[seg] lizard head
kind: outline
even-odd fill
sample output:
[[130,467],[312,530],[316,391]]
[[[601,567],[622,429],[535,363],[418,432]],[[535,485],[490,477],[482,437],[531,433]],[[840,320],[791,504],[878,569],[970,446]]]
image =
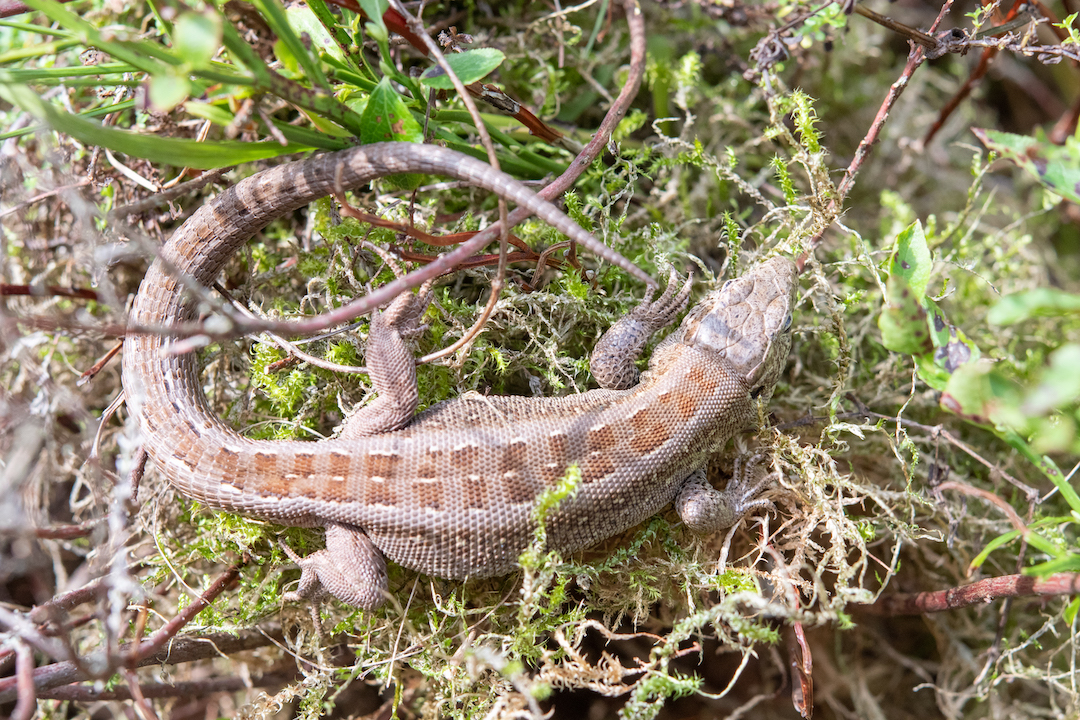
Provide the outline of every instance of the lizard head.
[[785,364],[791,344],[792,309],[797,284],[795,264],[784,257],[775,257],[758,265],[740,277],[726,281],[719,289],[712,292],[693,308],[683,321],[679,330],[680,339],[685,344],[709,349],[725,357],[748,384],[752,397],[768,400]]

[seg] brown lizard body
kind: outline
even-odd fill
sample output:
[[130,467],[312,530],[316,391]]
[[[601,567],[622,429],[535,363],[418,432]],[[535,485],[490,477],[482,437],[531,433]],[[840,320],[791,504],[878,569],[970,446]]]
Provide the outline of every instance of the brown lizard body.
[[[633,526],[673,501],[690,528],[706,532],[733,524],[749,507],[761,506],[747,486],[718,493],[702,479],[707,456],[757,420],[754,398],[770,396],[788,354],[795,272],[792,262],[775,257],[706,297],[656,350],[640,383],[633,364],[650,334],[670,323],[687,302],[689,283],[680,288],[671,283],[655,302],[651,290],[642,305],[607,332],[593,351],[593,372],[604,389],[555,399],[464,395],[414,416],[418,400],[414,361],[405,341],[416,332],[428,298],[406,292],[372,320],[366,361],[379,398],[349,419],[340,437],[316,443],[257,441],[238,435],[211,412],[202,391],[194,356],[162,353],[174,339],[147,334],[128,337],[123,355],[126,397],[140,421],[149,455],[178,491],[211,507],[292,525],[327,527],[327,549],[303,558],[299,596],[326,590],[350,605],[372,609],[383,601],[386,590],[385,557],[413,569],[450,579],[507,574],[535,536],[535,500],[578,467],[578,488],[545,519],[548,547],[570,553]],[[599,244],[554,206],[488,165],[446,149],[405,143],[383,143],[330,154],[267,170],[241,182],[198,211],[176,232],[146,276],[133,306],[132,323],[145,326],[191,321],[199,304],[188,297],[185,282],[212,283],[230,255],[268,222],[331,192],[350,189],[382,175],[405,172],[447,175],[472,182],[522,205],[590,249]]]

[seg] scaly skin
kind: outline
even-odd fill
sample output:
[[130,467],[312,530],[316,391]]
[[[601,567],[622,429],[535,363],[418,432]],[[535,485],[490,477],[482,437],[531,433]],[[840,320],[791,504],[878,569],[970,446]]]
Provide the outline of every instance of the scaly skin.
[[[637,384],[633,363],[649,335],[669,323],[686,306],[690,285],[671,282],[656,302],[651,296],[601,338],[593,355],[594,373],[604,389],[558,398],[485,397],[470,395],[440,404],[414,417],[417,401],[414,362],[407,345],[428,298],[406,293],[373,318],[366,358],[379,399],[350,418],[341,437],[316,443],[256,441],[237,434],[212,413],[202,392],[194,356],[162,353],[176,339],[146,334],[127,338],[122,373],[128,402],[138,416],[151,459],[179,492],[212,508],[297,526],[327,528],[327,548],[299,561],[303,570],[298,597],[328,591],[345,603],[366,609],[379,606],[386,594],[385,557],[418,571],[449,578],[481,577],[509,573],[534,536],[536,497],[562,480],[573,464],[582,472],[579,488],[546,519],[549,548],[567,554],[633,526],[672,502],[693,530],[709,531],[735,523],[747,509],[761,504],[744,484],[720,494],[701,480],[706,459],[734,434],[755,425],[755,398],[768,399],[787,358],[796,274],[790,260],[773,258],[707,296],[654,352],[648,370]],[[424,144],[382,143],[316,157],[264,171],[241,182],[195,213],[173,236],[147,274],[133,306],[132,323],[145,327],[192,321],[195,307],[185,290],[189,281],[210,285],[232,253],[270,221],[331,192],[351,189],[382,175],[410,172],[452,176],[488,189],[526,208],[613,263],[619,259],[557,209],[506,175],[462,154]]]

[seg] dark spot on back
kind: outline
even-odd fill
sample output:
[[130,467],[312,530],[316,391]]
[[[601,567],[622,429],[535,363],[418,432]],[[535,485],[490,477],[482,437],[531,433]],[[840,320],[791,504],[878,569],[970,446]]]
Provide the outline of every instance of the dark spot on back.
[[527,443],[523,440],[515,440],[510,443],[501,449],[497,472],[501,476],[508,474],[519,474],[526,468],[528,463],[527,452]]
[[615,467],[612,461],[607,455],[596,452],[589,454],[582,469],[582,480],[586,484],[598,481],[608,476],[615,471]]
[[453,465],[457,468],[463,471],[474,469],[479,461],[480,451],[479,447],[473,444],[469,444],[464,446],[452,449],[450,452]]
[[303,477],[307,477],[315,473],[315,458],[314,454],[308,453],[295,453],[293,461],[294,472]]
[[605,451],[614,447],[616,443],[616,439],[614,429],[609,425],[603,425],[598,427],[592,428],[587,432],[586,443],[588,451]]
[[363,500],[366,505],[372,505],[395,506],[398,504],[396,494],[392,485],[389,483],[381,481],[373,481],[369,479],[364,483],[363,490]]
[[379,477],[390,479],[395,477],[397,473],[397,469],[401,462],[401,458],[398,454],[370,451],[364,457],[364,473],[367,478]]
[[436,510],[441,510],[443,501],[443,487],[442,483],[434,482],[414,481],[412,485],[413,492],[416,494],[417,502],[420,507],[428,508]]

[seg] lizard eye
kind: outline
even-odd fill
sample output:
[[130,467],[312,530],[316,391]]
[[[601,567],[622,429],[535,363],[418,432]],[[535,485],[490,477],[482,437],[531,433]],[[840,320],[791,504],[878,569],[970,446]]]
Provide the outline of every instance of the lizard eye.
[[733,279],[728,279],[722,284],[721,288],[721,292],[722,292],[728,288],[731,284],[735,282],[735,280]]
[[786,317],[783,325],[781,328],[780,332],[786,332],[791,329],[793,321],[793,315],[789,312]]

